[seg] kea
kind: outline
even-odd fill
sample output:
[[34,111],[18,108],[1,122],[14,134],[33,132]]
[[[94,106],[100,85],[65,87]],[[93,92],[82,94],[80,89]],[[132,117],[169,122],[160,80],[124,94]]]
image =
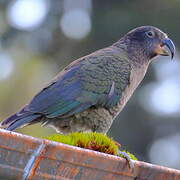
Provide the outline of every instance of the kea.
[[119,40],[110,46],[96,51],[86,56],[80,58],[74,61],[66,67],[45,87],[26,105],[20,110],[3,121],[0,125],[11,131],[23,126],[41,122],[42,125],[47,125],[55,128],[57,132],[65,134],[73,132],[94,132],[107,133],[116,117],[122,110],[135,90],[143,79],[153,58],[159,55],[173,57],[175,52],[175,47],[171,39],[169,39],[167,35],[158,28],[150,26],[143,26],[134,29],[127,33]]

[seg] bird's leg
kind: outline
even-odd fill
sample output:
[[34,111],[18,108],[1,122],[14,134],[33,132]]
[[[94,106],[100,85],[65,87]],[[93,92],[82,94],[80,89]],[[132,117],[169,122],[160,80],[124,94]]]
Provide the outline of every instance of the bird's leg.
[[134,162],[133,161],[128,154],[129,153],[123,152],[125,151],[118,150],[118,155],[121,157],[125,158],[127,161],[130,169],[133,169],[134,167]]

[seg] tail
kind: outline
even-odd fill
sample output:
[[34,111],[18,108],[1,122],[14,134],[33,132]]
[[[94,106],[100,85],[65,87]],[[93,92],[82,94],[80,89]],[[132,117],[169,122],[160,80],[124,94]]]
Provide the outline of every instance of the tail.
[[30,112],[26,112],[28,111],[21,110],[21,111],[9,117],[2,122],[1,122],[0,126],[3,127],[7,127],[4,129],[12,131],[19,127],[25,126],[25,125],[33,123],[34,120],[38,119],[43,115],[39,114],[37,114]]

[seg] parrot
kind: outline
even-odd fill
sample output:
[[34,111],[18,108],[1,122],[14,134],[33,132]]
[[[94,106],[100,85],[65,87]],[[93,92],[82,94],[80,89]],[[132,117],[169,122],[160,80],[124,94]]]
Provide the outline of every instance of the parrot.
[[17,128],[36,123],[40,123],[44,126],[49,126],[55,129],[59,133],[66,134],[74,132],[94,132],[107,133],[116,117],[122,110],[136,89],[143,79],[152,60],[159,55],[164,56],[169,56],[173,59],[175,52],[175,45],[168,35],[157,28],[152,26],[141,26],[130,31],[117,41],[108,47],[96,51],[88,55],[75,60],[66,67],[47,85],[35,95],[29,103],[25,105],[17,112],[1,122],[1,126],[7,130],[12,131]]

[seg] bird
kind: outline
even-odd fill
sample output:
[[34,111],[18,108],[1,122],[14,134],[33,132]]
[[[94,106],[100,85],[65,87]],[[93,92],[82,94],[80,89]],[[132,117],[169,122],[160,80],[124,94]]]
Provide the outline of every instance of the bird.
[[54,79],[32,98],[32,100],[17,112],[1,122],[1,126],[7,130],[12,131],[18,128],[36,123],[41,123],[42,126],[49,126],[54,128],[58,133],[67,134],[73,132],[94,132],[107,133],[116,117],[122,110],[144,77],[150,64],[155,57],[159,55],[164,56],[169,56],[173,59],[175,52],[175,45],[168,35],[157,28],[152,26],[141,26],[130,31],[117,41],[108,47],[96,51],[88,55],[75,60],[62,70]]

